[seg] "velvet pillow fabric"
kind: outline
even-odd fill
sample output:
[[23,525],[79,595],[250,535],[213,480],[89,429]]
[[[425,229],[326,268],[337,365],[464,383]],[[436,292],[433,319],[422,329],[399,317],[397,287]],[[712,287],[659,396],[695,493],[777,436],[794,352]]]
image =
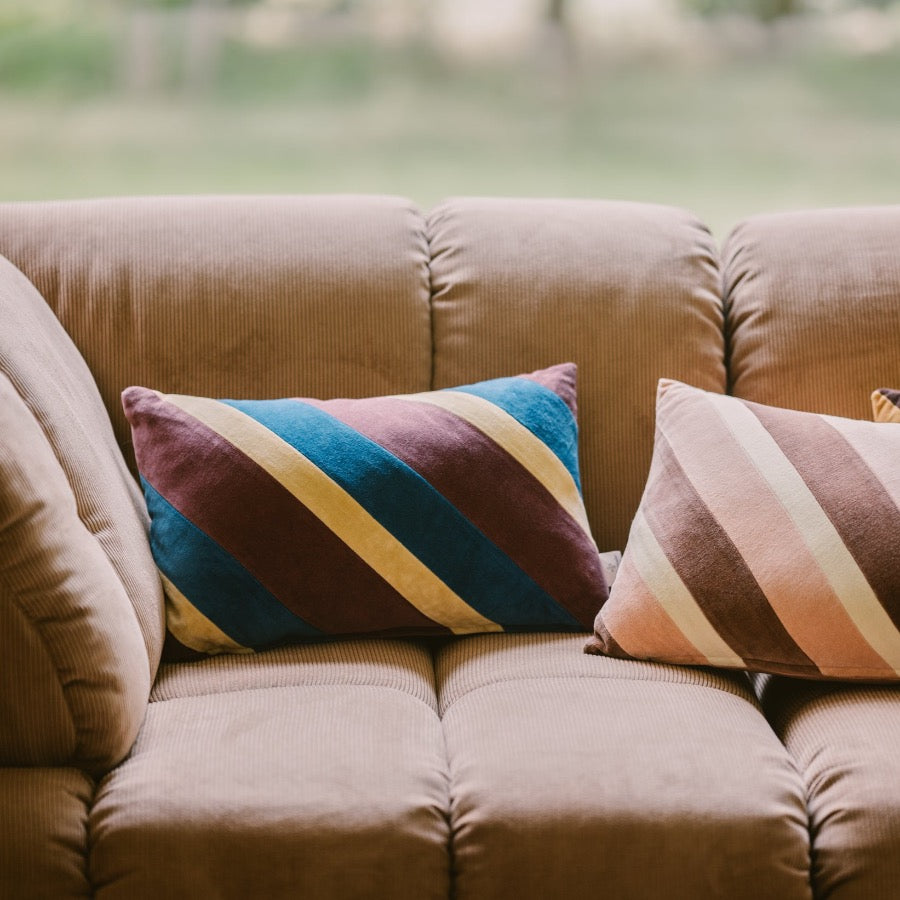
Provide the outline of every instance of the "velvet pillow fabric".
[[900,391],[886,388],[882,388],[873,392],[871,396],[874,418],[876,422],[887,423],[900,423]]
[[578,463],[574,364],[565,364],[523,376],[497,379],[454,389],[399,396],[357,399],[212,400],[131,387],[122,394],[151,520],[151,546],[166,588],[168,629],[180,645],[201,653],[243,652],[288,642],[352,635],[429,635],[511,630],[587,631],[608,593],[603,567],[582,504]]
[[818,414],[780,409],[699,390],[673,381],[659,382],[656,438],[648,480],[609,599],[596,618],[595,635],[586,650],[621,657],[739,668],[815,678],[897,680],[900,674],[900,555],[895,551],[900,518],[900,428]]

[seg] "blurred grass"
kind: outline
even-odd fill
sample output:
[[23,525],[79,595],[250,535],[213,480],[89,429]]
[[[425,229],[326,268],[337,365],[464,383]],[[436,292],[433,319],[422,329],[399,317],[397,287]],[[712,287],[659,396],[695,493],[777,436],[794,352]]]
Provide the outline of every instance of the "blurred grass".
[[53,24],[27,18],[0,28],[0,199],[35,199],[142,193],[266,192],[373,192],[402,194],[426,207],[451,194],[605,197],[675,204],[692,209],[721,235],[747,214],[799,207],[900,202],[900,54],[852,56],[822,52],[772,52],[691,62],[656,59],[610,62],[583,59],[573,68],[551,57],[486,65],[453,65],[421,45],[384,47],[361,38],[266,52],[239,42],[225,42],[213,82],[203,94],[180,89],[177,54],[166,60],[158,89],[138,94],[120,87],[119,31],[107,21],[83,16]]

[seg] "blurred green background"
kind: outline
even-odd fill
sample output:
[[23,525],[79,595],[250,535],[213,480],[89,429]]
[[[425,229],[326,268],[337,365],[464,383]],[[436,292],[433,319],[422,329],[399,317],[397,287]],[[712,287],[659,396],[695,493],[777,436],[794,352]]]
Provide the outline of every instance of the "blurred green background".
[[801,207],[900,202],[900,2],[842,0],[337,0],[0,0],[0,199],[35,199],[147,193],[268,192],[374,192],[406,195],[425,208],[452,194],[606,197],[675,204],[691,208],[720,235],[751,213]]

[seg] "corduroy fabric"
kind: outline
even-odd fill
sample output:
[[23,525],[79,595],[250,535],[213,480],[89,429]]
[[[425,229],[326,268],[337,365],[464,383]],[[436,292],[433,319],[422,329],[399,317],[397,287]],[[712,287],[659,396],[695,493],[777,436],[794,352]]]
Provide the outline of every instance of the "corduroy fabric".
[[[63,470],[81,521],[105,553],[133,606],[145,643],[143,666],[148,674],[141,679],[148,686],[156,669],[163,641],[163,602],[160,581],[147,543],[148,518],[141,493],[126,467],[111,430],[109,420],[91,373],[78,351],[45,302],[24,276],[5,260],[0,260],[0,369],[33,415]],[[63,246],[44,248],[49,256],[64,254]]]
[[321,685],[251,690],[153,703],[131,756],[102,782],[90,817],[91,875],[99,898],[270,898],[309,897],[317,900],[446,898],[449,891],[446,758],[439,720],[430,706],[404,692],[382,687]]
[[900,227],[900,206],[892,207],[806,211],[754,217],[736,227],[723,247],[724,292],[729,340],[729,389],[736,396],[766,404],[856,418],[870,418],[869,398],[874,387],[900,385],[900,302],[900,255],[896,252]]
[[803,788],[793,764],[737,676],[618,661],[581,656],[578,638],[476,636],[448,644],[437,659],[438,685],[449,760],[455,887],[457,900],[520,898],[662,897],[809,898],[809,847]]
[[659,377],[676,378],[716,392],[725,390],[724,347],[717,250],[707,230],[688,213],[667,207],[613,202],[542,200],[456,199],[440,205],[428,215],[434,313],[434,388],[541,368],[564,359],[578,363],[582,472],[585,502],[593,533],[601,550],[622,549],[643,487],[652,449],[654,393]]
[[812,846],[812,882],[815,896],[832,900],[868,900],[896,897],[900,881],[900,854],[896,851],[900,825],[900,759],[895,749],[900,745],[900,687],[802,683],[780,676],[757,676],[756,684],[764,710],[777,734],[795,760],[807,790]]
[[0,251],[21,268],[43,294],[89,363],[130,466],[130,434],[118,399],[124,387],[147,383],[162,391],[238,398],[362,396],[429,389],[431,346],[427,254],[422,217],[406,200],[374,197],[271,197],[126,198],[85,201],[0,204]]
[[267,688],[352,685],[390,688],[410,695],[437,711],[432,654],[426,644],[413,641],[396,641],[372,639],[283,647],[252,655],[221,655],[190,663],[162,664],[151,694],[151,702]]
[[64,469],[37,421],[6,376],[0,372],[0,625],[0,761],[10,765],[79,765],[95,773],[105,772],[128,752],[140,726],[150,688],[149,667],[142,633],[125,589],[105,551],[84,520]]
[[17,768],[0,770],[0,897],[16,900],[62,900],[93,896],[87,877],[87,820],[94,789],[93,782],[81,771],[71,768]]
[[749,682],[743,673],[703,667],[688,667],[585,655],[583,651],[585,640],[583,636],[540,633],[528,635],[484,635],[442,643],[435,655],[435,680],[439,688],[440,711],[442,715],[455,703],[470,693],[490,685],[513,681],[556,679],[612,679],[693,685],[732,693],[754,704],[755,698]]

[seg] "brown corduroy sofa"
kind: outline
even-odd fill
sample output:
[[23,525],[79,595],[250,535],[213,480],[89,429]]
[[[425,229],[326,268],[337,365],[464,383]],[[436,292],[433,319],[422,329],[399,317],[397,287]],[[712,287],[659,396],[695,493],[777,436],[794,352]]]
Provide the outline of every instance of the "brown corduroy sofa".
[[[777,406],[869,419],[871,390],[900,383],[900,208],[818,211],[757,217],[739,225],[721,247],[693,216],[668,207],[592,201],[458,199],[423,214],[403,200],[376,197],[144,199],[0,205],[0,342],[0,764],[0,897],[447,898],[884,898],[900,896],[900,699],[895,687],[811,682],[584,655],[584,634],[490,634],[439,640],[344,640],[160,665],[165,610],[119,393],[129,384],[212,397],[356,397],[426,390],[577,362],[580,452],[586,509],[600,550],[622,549],[646,478],[653,441],[655,388],[661,376]],[[32,524],[23,541],[8,539],[25,515]],[[36,470],[42,487],[33,497],[22,487]],[[54,554],[56,580],[35,576]]]

